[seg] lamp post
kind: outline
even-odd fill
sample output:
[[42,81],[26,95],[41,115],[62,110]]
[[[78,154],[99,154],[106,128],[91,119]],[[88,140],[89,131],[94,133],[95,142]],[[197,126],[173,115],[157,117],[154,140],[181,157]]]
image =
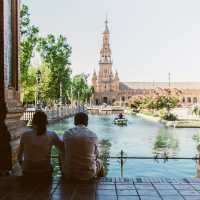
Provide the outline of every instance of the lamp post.
[[63,103],[63,85],[61,81],[60,83],[60,105],[64,104]]
[[170,90],[171,84],[171,73],[169,71],[168,76],[168,86]]
[[78,112],[80,112],[80,92],[78,90]]
[[36,73],[36,96],[35,105],[36,109],[41,109],[39,93],[39,88],[41,80],[41,71],[38,69]]

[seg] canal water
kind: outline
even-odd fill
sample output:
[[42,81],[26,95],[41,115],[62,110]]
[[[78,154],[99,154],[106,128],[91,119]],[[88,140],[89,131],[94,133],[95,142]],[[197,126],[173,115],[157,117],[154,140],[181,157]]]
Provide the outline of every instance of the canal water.
[[[88,127],[98,135],[100,142],[100,152],[101,156],[119,156],[122,149],[124,151],[126,156],[146,156],[153,157],[156,155],[159,157],[166,155],[170,157],[194,157],[197,153],[196,147],[200,142],[200,129],[168,128],[162,124],[148,121],[142,118],[132,115],[127,115],[128,125],[121,127],[113,124],[114,115],[89,115],[89,123]],[[153,160],[144,160],[128,159],[126,160],[122,171],[121,170],[119,160],[112,159],[108,160],[104,159],[104,164],[106,168],[107,176],[112,177],[119,177],[122,175],[125,177],[137,177],[141,176],[152,177],[174,177],[178,178],[189,177],[197,177],[196,161],[192,160],[169,160],[167,161],[151,159]],[[49,129],[53,130],[62,137],[63,134],[66,129],[73,127],[73,118],[69,118],[55,124],[49,125]]]

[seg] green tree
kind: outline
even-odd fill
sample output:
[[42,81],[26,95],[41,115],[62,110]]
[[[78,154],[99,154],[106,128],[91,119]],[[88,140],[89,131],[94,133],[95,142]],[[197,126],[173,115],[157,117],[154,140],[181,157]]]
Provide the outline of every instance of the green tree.
[[23,85],[24,87],[22,92],[23,102],[27,103],[31,103],[35,102],[36,85],[36,80],[35,76],[37,69],[33,67],[29,67],[31,68],[28,68],[26,80],[26,84]]
[[34,49],[37,43],[38,39],[38,34],[39,30],[37,26],[31,25],[30,18],[29,9],[28,11],[28,6],[27,6],[23,4],[20,11],[20,30],[21,34],[20,49],[20,60],[21,78],[21,83],[23,84],[22,87],[26,87],[26,84],[28,84],[26,80],[27,80],[28,73],[28,69],[30,65],[31,59],[33,55]]
[[69,60],[71,55],[71,48],[67,42],[67,39],[63,36],[61,35],[56,38],[54,35],[50,34],[45,38],[40,38],[40,39],[38,43],[37,49],[40,53],[45,65],[50,69],[50,75],[49,73],[50,78],[48,88],[49,88],[48,92],[49,98],[54,100],[58,100],[60,96],[60,84],[62,84],[62,87],[63,97],[67,98],[68,91],[70,88],[70,80],[71,70],[69,66],[71,64]]
[[73,95],[73,96],[75,100],[79,100],[82,104],[83,103],[89,100],[89,99],[92,95],[94,93],[94,89],[93,87],[89,87],[87,81],[88,76],[87,75],[82,73],[82,74],[77,75],[73,77],[72,81]]
[[143,99],[141,98],[138,98],[134,99],[134,100],[131,105],[131,108],[133,108],[135,112],[139,112],[144,106],[143,103]]
[[179,101],[176,97],[172,96],[162,95],[164,96],[160,96],[157,100],[157,108],[160,109],[166,109],[168,113],[170,110],[170,109],[175,108],[178,104]]
[[40,91],[40,97],[42,102],[47,103],[47,104],[51,102],[51,98],[49,94],[50,87],[49,87],[51,78],[50,75],[51,72],[49,68],[44,65],[42,65],[41,67],[40,65],[41,76]]
[[200,110],[198,106],[195,106],[192,110],[192,114],[193,112],[196,116],[200,114]]

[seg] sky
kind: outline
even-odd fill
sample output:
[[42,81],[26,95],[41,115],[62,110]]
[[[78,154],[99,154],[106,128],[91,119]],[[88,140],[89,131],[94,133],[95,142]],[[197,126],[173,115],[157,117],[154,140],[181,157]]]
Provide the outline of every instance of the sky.
[[[113,69],[118,70],[120,81],[168,81],[168,73],[171,72],[171,81],[200,81],[200,1],[198,0],[20,0],[24,3],[29,6],[30,12],[31,22],[39,27],[41,36],[50,33],[57,35],[61,34],[65,36],[72,48],[71,65],[73,74],[86,73],[92,74],[95,68],[98,71],[99,52],[102,45],[102,33],[104,29],[104,22],[107,15],[108,18],[110,33],[110,43],[112,51]],[[33,62],[37,63],[36,58]]]

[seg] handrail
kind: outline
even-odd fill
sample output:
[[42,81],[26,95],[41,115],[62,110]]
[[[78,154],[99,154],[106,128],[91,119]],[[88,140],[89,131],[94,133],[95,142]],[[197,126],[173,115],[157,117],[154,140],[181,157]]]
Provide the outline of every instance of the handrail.
[[[126,155],[122,149],[120,152],[120,156],[100,156],[97,158],[104,159],[118,159],[118,160],[120,164],[121,177],[123,177],[124,167],[124,165],[127,159],[137,159],[150,160],[154,160],[158,162],[158,160],[163,160],[164,164],[165,163],[169,160],[195,160],[196,162],[200,162],[200,155],[196,155],[195,157],[168,157],[164,151],[164,154],[162,155],[157,154],[154,156],[126,156]],[[58,156],[52,156],[52,158],[58,158]]]
[[[112,159],[122,159],[120,158],[125,159],[139,159],[150,160],[154,159],[155,160],[167,160],[165,159],[170,160],[170,159],[173,160],[182,160],[180,159],[185,160],[200,160],[200,157],[195,156],[197,157],[155,157],[157,156],[153,157],[137,156],[122,156],[124,157],[118,156],[100,156],[97,158]],[[58,158],[58,156],[51,156],[51,158]]]

